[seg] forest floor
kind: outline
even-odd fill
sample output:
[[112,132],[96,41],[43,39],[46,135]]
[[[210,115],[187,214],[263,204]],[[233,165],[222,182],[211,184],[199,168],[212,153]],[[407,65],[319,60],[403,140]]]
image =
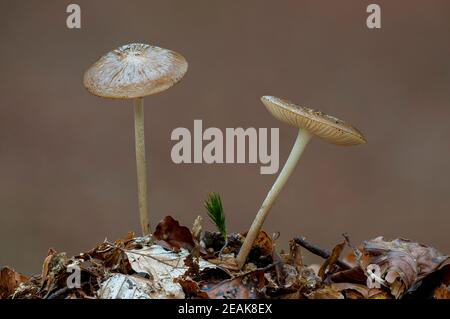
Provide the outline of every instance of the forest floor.
[[[389,299],[450,299],[450,257],[439,252],[432,247],[404,239],[387,241],[379,237],[354,246],[347,235],[330,251],[320,248],[300,237],[291,239],[288,252],[276,250],[276,235],[270,236],[262,231],[255,242],[243,268],[238,270],[235,258],[247,234],[232,233],[226,235],[226,242],[223,233],[202,230],[201,217],[197,218],[192,229],[181,225],[169,215],[158,224],[154,233],[143,237],[137,237],[132,233],[114,242],[104,241],[90,251],[71,257],[50,249],[43,263],[42,272],[29,278],[7,267],[0,269],[0,299],[77,299],[81,298],[122,299],[187,298],[234,299]],[[325,259],[321,265],[304,265],[302,256],[306,250]]]

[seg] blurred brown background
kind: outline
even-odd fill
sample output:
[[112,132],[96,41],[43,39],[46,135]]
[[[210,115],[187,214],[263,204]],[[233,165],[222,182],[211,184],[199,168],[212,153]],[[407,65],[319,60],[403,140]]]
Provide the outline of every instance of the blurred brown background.
[[[112,240],[123,236],[130,230],[139,230],[131,102],[105,100],[89,95],[82,86],[82,74],[100,55],[122,44],[133,42],[145,42],[178,51],[189,61],[189,70],[182,83],[161,94],[146,98],[146,130],[151,218],[154,224],[167,214],[173,214],[182,224],[190,225],[198,214],[206,215],[201,203],[209,191],[222,194],[230,231],[246,231],[276,175],[260,175],[258,165],[174,165],[170,159],[172,129],[181,126],[191,128],[195,119],[203,119],[205,127],[280,127],[280,164],[284,164],[296,134],[295,130],[271,117],[259,100],[261,95],[272,94],[320,109],[355,124],[368,137],[368,145],[349,148],[332,146],[316,139],[310,144],[294,174],[279,197],[265,225],[269,232],[282,231],[279,247],[286,247],[289,239],[297,234],[328,249],[341,240],[341,233],[348,231],[355,243],[381,234],[389,238],[402,236],[432,245],[450,254],[449,231],[450,127],[449,123],[450,79],[450,4],[447,0],[411,1],[312,0],[180,1],[99,1],[42,1],[0,0],[0,265],[9,265],[28,274],[39,272],[42,261],[49,247],[72,254],[87,250],[106,237]],[[366,29],[366,6],[373,1],[382,6],[382,30]],[[82,7],[82,30],[66,29],[66,6],[72,2]]]

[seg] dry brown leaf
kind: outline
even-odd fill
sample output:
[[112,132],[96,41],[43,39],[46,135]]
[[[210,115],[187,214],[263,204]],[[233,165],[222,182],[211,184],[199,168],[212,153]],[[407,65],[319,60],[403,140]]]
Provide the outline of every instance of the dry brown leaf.
[[325,279],[326,274],[336,262],[339,258],[341,253],[345,246],[345,241],[341,243],[336,245],[333,249],[330,255],[325,261],[322,265],[320,269],[318,274],[321,279]]
[[361,266],[365,269],[372,264],[380,265],[381,275],[389,286],[394,297],[399,298],[416,283],[439,268],[449,257],[442,254],[432,247],[402,239],[396,239],[390,242],[384,241],[382,237],[377,238],[363,243],[363,254],[361,260]]
[[[339,292],[343,292],[346,295],[347,299],[360,299],[362,298],[367,299],[369,295],[369,289],[367,286],[359,284],[347,283],[333,283],[332,285],[331,283],[331,288]],[[353,293],[355,292],[361,297],[357,298],[353,298],[354,297],[358,297]],[[348,298],[347,294],[351,294],[352,298],[349,298]]]
[[179,222],[170,216],[166,216],[163,220],[159,222],[153,235],[159,242],[158,242],[161,246],[177,251],[181,248],[189,249],[187,250],[191,251],[195,246],[195,244],[191,232],[188,228],[184,226],[180,226]]
[[305,296],[309,299],[344,299],[344,297],[341,292],[337,291],[331,287],[330,286],[326,286],[318,289],[307,295]]
[[26,282],[28,278],[7,267],[5,267],[0,270],[0,299],[5,299],[11,296],[19,286],[22,283]]
[[253,245],[255,247],[259,248],[262,257],[263,256],[267,256],[272,254],[273,248],[273,243],[271,237],[264,231],[260,231]]
[[180,284],[186,296],[186,298],[196,298],[207,299],[209,295],[205,292],[200,290],[198,283],[192,280],[186,279],[181,279],[181,278],[176,280],[176,282]]
[[331,282],[338,283],[358,283],[362,284],[367,282],[367,278],[363,270],[358,266],[350,269],[337,272],[329,276],[328,278]]
[[49,271],[49,265],[51,260],[56,252],[51,248],[50,248],[47,253],[47,255],[43,263],[41,276],[43,279],[47,278]]
[[392,299],[392,296],[387,292],[381,289],[373,288],[368,291],[368,298],[371,299]]
[[450,286],[446,286],[445,284],[442,284],[434,290],[433,297],[435,299],[450,299]]
[[316,289],[322,284],[322,280],[317,276],[315,270],[310,267],[302,267],[299,272],[299,277],[301,289],[302,292],[309,293]]
[[228,280],[222,281],[221,283],[214,285],[210,287],[205,287],[201,290],[206,293],[210,299],[257,299],[263,297],[262,289],[264,288],[265,279],[263,270],[256,270],[244,275],[239,276]]
[[131,267],[128,261],[128,259],[124,251],[126,245],[122,240],[117,241],[113,244],[105,242],[99,245],[93,249],[76,257],[84,260],[97,260],[101,262],[108,270],[116,271],[120,272],[124,274],[129,274],[131,270]]

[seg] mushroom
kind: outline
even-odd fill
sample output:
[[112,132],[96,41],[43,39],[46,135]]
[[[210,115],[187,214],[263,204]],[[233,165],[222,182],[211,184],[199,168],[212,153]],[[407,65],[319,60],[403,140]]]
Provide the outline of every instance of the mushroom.
[[287,100],[271,96],[263,96],[261,100],[271,114],[279,120],[287,123],[298,128],[299,130],[296,140],[289,156],[283,168],[266,197],[254,220],[236,259],[238,267],[241,268],[244,264],[255,240],[260,231],[269,211],[281,190],[292,173],[302,153],[312,136],[317,136],[330,143],[338,145],[354,145],[367,143],[362,133],[352,126],[336,118],[306,107],[296,105]]
[[105,98],[118,99],[133,99],[134,109],[136,161],[137,165],[138,199],[141,227],[143,235],[150,234],[150,227],[147,197],[146,165],[145,150],[143,97],[161,92],[169,88],[181,80],[187,70],[188,65],[184,57],[177,53],[169,50],[146,44],[135,43],[122,46],[104,55],[85,72],[83,82],[87,90],[93,95]]

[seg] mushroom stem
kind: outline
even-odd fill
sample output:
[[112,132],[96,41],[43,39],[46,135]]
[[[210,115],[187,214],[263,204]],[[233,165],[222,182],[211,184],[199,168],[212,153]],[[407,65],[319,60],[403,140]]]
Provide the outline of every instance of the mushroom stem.
[[138,200],[140,216],[141,229],[144,236],[150,234],[150,227],[148,211],[147,198],[146,164],[145,149],[144,122],[144,117],[143,102],[142,98],[135,98],[134,101],[135,134],[135,140],[136,160],[137,168]]
[[281,190],[291,175],[304,149],[310,140],[312,136],[306,129],[300,129],[293,147],[289,156],[282,170],[265,199],[252,224],[250,229],[247,234],[244,242],[240,250],[236,260],[238,267],[242,268],[252,247],[254,242],[258,235],[267,216],[269,211]]

